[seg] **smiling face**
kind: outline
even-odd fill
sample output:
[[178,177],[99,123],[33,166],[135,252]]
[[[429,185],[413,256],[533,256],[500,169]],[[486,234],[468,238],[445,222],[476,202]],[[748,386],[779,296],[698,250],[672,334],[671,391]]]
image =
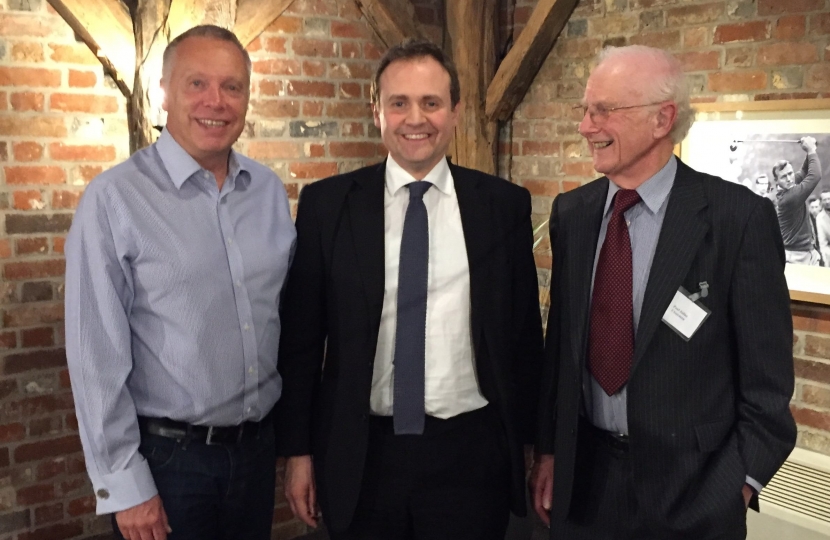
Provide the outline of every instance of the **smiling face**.
[[378,104],[373,105],[374,123],[381,131],[382,140],[392,158],[405,170],[418,180],[422,179],[440,160],[445,158],[458,119],[458,107],[453,108],[451,103],[449,74],[434,58],[428,57],[394,61],[383,72],[380,79]]
[[578,127],[580,134],[587,140],[595,171],[605,174],[620,187],[635,188],[655,174],[665,165],[671,154],[673,145],[668,135],[676,115],[676,106],[670,101],[648,106],[609,111],[614,108],[637,106],[653,102],[644,90],[642,81],[649,81],[651,72],[656,69],[634,56],[611,57],[600,64],[589,77],[583,97],[583,104],[589,111],[582,119]]
[[181,42],[176,49],[168,80],[161,81],[165,91],[164,109],[168,114],[166,128],[177,142],[203,167],[208,170],[222,169],[227,163],[229,151],[243,130],[249,97],[249,78],[242,53],[230,42],[206,37],[190,37]]

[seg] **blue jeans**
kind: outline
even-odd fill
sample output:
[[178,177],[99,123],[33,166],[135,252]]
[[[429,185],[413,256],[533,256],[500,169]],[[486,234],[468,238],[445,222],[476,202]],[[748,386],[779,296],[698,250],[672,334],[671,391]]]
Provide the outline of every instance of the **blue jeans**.
[[[172,530],[168,540],[270,540],[274,506],[276,461],[273,425],[264,421],[258,434],[234,444],[207,445],[203,442],[180,440],[143,433],[139,450],[148,462]],[[117,526],[113,515],[114,538],[123,539]]]

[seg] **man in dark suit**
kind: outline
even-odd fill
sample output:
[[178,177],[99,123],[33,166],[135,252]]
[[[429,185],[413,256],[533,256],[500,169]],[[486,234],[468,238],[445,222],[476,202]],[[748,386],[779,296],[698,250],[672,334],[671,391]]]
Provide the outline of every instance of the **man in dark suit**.
[[585,88],[579,132],[586,138],[595,169],[607,176],[555,198],[550,224],[553,266],[536,465],[531,478],[535,510],[550,524],[552,539],[731,540],[746,537],[745,508],[771,478],[793,448],[797,431],[788,407],[793,388],[792,327],[781,237],[772,203],[739,186],[693,170],[673,156],[673,145],[683,139],[694,118],[680,64],[666,52],[634,46],[604,51]]
[[333,539],[503,539],[510,509],[521,515],[525,508],[523,447],[533,438],[543,344],[532,245],[531,208],[529,192],[499,178],[449,164],[445,157],[458,116],[460,91],[456,69],[439,48],[427,42],[409,42],[393,48],[381,59],[372,88],[373,115],[389,153],[386,162],[310,184],[302,192],[297,216],[298,244],[286,291],[279,368],[285,384],[277,412],[278,450],[286,457],[285,493],[296,516],[315,527],[317,501]]

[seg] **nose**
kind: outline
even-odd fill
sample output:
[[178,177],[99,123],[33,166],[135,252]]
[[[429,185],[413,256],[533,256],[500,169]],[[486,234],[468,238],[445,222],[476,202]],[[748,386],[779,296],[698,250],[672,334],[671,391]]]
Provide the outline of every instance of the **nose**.
[[586,112],[583,116],[578,125],[578,131],[582,136],[586,136],[591,133],[595,133],[598,129],[596,125],[593,121],[590,114]]
[[409,107],[406,118],[406,123],[412,125],[418,125],[424,122],[424,116],[422,112],[420,107],[416,105],[416,106]]
[[219,107],[222,103],[222,94],[221,90],[219,86],[214,84],[210,84],[206,90],[204,94],[204,101],[206,105],[214,107]]

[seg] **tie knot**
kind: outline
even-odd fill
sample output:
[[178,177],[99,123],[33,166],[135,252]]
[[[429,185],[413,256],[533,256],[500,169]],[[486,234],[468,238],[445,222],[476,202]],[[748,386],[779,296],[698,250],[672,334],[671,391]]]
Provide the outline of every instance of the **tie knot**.
[[629,209],[641,200],[639,195],[635,190],[625,189],[621,189],[615,194],[614,205],[614,214],[621,216],[623,214]]
[[433,184],[429,182],[425,181],[415,181],[407,184],[410,194],[410,200],[417,199],[421,199],[427,190],[431,188]]

